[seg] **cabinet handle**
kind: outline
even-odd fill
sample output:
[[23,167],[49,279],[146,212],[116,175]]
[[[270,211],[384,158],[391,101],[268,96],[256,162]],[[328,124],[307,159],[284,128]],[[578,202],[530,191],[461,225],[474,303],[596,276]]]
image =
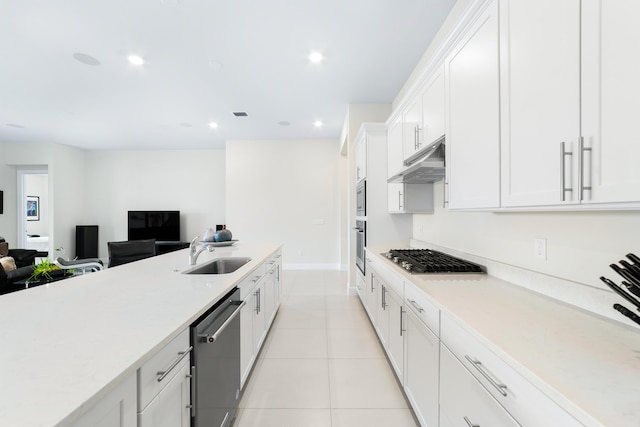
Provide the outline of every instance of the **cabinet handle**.
[[468,426],[469,427],[480,427],[480,425],[478,424],[473,424],[466,415],[465,417],[464,415],[464,420]]
[[405,332],[403,320],[404,311],[402,305],[400,308],[400,334],[401,338],[403,336],[403,332]]
[[568,188],[566,186],[565,159],[566,155],[572,157],[573,153],[569,151],[566,151],[565,144],[563,140],[561,143],[561,181],[562,195],[561,199],[563,202],[567,200],[566,199],[565,193],[574,191],[572,187]]
[[495,380],[486,372],[482,366],[482,363],[478,360],[473,360],[470,356],[466,355],[465,357],[482,375],[488,381],[504,396],[506,397],[507,395],[506,391],[507,387],[505,384],[500,383]]
[[254,309],[256,312],[256,314],[259,314],[260,310],[260,289],[257,289],[254,293],[254,295],[256,299],[256,304]]
[[423,313],[425,310],[417,304],[415,300],[408,300],[409,303],[414,306],[414,307],[419,313]]
[[403,210],[404,208],[402,198],[403,198],[403,194],[402,191],[398,191],[399,199],[398,203],[399,209],[399,210]]
[[191,417],[193,418],[195,417],[196,407],[196,372],[196,368],[195,366],[191,366],[191,378],[190,382],[191,390]]
[[419,141],[419,133],[420,129],[418,125],[417,124],[414,128],[414,148],[416,151],[419,147],[420,146]]
[[374,292],[375,288],[374,287],[374,276],[375,275],[371,274],[370,285],[371,283],[371,292]]
[[381,288],[382,292],[381,301],[381,308],[384,310],[386,310],[386,305],[387,307],[386,300],[386,291],[387,293],[385,286],[382,286]]
[[[590,156],[593,148],[589,147],[585,147],[584,143],[584,139],[581,135],[579,142],[580,156],[580,201],[584,200],[584,191],[586,190],[591,191],[592,187],[591,186],[591,181],[589,182],[589,186],[585,186],[585,162],[586,152],[589,152]],[[590,159],[591,161],[591,155]]]
[[175,368],[186,355],[188,355],[193,348],[193,346],[190,346],[189,348],[184,351],[179,352],[178,354],[179,356],[166,370],[162,371],[158,371],[157,374],[158,376],[157,381],[160,382],[167,376],[169,372]]

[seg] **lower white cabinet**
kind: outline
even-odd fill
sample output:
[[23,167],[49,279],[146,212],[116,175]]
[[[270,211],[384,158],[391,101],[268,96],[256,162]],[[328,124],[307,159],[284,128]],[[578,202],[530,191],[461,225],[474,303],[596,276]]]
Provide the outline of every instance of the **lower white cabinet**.
[[70,423],[71,427],[136,427],[137,423],[136,416],[136,378],[135,374],[131,374],[94,405],[74,422]]
[[414,410],[415,414],[422,426],[433,427],[438,427],[439,387],[439,339],[414,313],[411,309],[406,309],[406,323],[404,337],[406,343],[405,350],[405,381],[404,386],[406,395]]
[[191,424],[191,404],[190,393],[191,367],[189,361],[189,357],[175,368],[175,374],[168,382],[166,386],[143,411],[138,414],[138,427],[189,427]]
[[240,352],[241,376],[241,387],[244,387],[255,361],[277,312],[280,303],[282,291],[281,260],[281,253],[279,252],[261,266],[256,269],[249,278],[240,283],[241,298],[247,302],[240,312],[241,334],[241,348]]
[[[507,412],[467,370],[445,346],[441,344],[441,374],[440,397],[440,427],[468,427],[472,426],[509,427],[518,427],[519,425]],[[552,425],[562,425],[560,424],[548,424]]]
[[191,401],[190,396],[191,374],[189,329],[187,328],[173,339],[137,370],[138,410],[138,427],[186,427],[190,425],[191,419]]

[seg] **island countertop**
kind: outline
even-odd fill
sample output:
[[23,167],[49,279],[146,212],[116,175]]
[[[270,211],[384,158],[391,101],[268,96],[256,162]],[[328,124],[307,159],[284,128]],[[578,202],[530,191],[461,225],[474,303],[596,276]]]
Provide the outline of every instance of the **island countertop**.
[[212,253],[205,251],[198,257],[198,265],[220,257],[251,257],[251,261],[233,273],[214,275],[188,275],[180,273],[188,269],[188,249],[178,251],[120,266],[0,296],[0,425],[29,427],[64,425],[100,398],[138,368],[156,352],[187,327],[230,290],[244,279],[265,260],[282,247],[276,244],[247,244],[240,242],[234,246],[218,248]]

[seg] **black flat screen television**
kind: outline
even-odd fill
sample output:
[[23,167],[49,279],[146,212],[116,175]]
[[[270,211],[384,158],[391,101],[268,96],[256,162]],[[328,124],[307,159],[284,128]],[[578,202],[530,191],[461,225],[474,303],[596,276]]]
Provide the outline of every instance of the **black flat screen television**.
[[180,242],[180,211],[128,211],[128,240],[137,240],[154,239],[159,242]]

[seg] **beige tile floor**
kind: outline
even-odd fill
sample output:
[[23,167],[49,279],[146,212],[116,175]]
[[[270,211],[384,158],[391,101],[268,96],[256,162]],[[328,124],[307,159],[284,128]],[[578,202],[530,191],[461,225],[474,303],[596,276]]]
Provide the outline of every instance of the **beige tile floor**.
[[357,296],[346,294],[346,273],[335,271],[283,271],[283,296],[279,311],[243,393],[234,427],[375,427],[379,426],[416,427],[412,413],[401,391]]

